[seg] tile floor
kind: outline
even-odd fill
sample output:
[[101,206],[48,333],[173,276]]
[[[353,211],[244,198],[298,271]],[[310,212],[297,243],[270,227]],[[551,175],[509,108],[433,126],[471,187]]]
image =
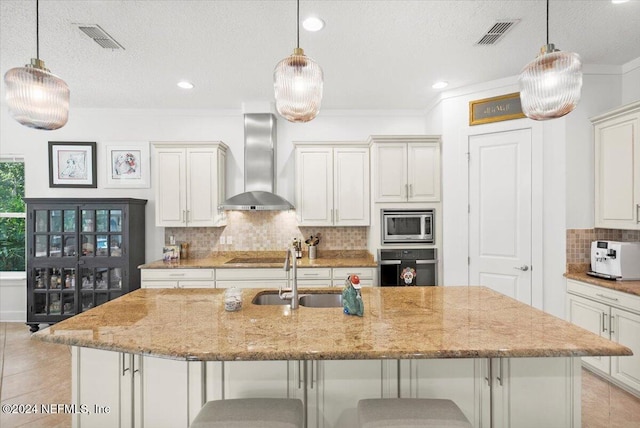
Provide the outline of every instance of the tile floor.
[[[28,327],[21,323],[0,323],[0,404],[24,404],[28,403],[47,404],[71,404],[71,390],[70,349],[65,346],[29,340],[30,333]],[[627,428],[640,427],[640,399],[612,385],[583,369],[582,414],[582,427],[587,428]],[[71,427],[71,418],[69,414],[12,414],[0,413],[0,427],[5,428],[51,428]]]

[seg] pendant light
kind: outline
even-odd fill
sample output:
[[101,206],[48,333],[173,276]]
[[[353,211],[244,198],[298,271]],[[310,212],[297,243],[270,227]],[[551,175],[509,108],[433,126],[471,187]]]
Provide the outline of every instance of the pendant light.
[[39,56],[39,1],[36,0],[36,58],[31,58],[31,63],[24,66],[11,69],[4,76],[6,87],[6,99],[10,114],[20,123],[28,127],[45,130],[54,130],[62,127],[67,123],[68,117],[70,91],[66,83],[48,70]]
[[544,120],[562,117],[574,110],[580,100],[582,83],[582,64],[578,54],[569,52],[560,52],[553,44],[549,44],[549,0],[547,0],[547,24],[546,45],[541,48],[539,56],[524,67],[519,77],[521,103],[523,112],[528,117],[535,120]]
[[319,111],[322,99],[323,89],[323,73],[321,67],[312,59],[306,56],[299,45],[300,31],[300,15],[299,0],[297,0],[297,46],[294,50],[293,54],[279,62],[274,69],[274,87],[276,106],[278,113],[290,122],[307,122],[315,118]]

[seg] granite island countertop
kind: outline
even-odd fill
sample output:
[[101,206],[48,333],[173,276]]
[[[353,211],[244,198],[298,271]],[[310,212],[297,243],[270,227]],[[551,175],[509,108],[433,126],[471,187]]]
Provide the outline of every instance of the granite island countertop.
[[[282,268],[285,260],[285,251],[250,251],[240,252],[222,252],[214,253],[206,257],[181,259],[175,262],[165,262],[160,260],[140,265],[139,269],[168,269],[185,268],[189,269],[200,268]],[[309,259],[305,252],[303,257],[298,260],[297,268],[332,267],[378,267],[372,255],[366,251],[352,250],[341,251],[335,250],[325,250],[318,253],[319,257],[315,259]],[[244,263],[241,259],[245,259]]]
[[[487,288],[460,286],[456,287],[402,287],[362,288],[365,317],[344,315],[341,308],[315,308],[301,307],[292,311],[288,305],[255,305],[250,302],[256,294],[267,291],[262,289],[243,289],[243,308],[236,312],[225,312],[223,304],[223,289],[140,289],[75,316],[33,334],[32,339],[62,344],[182,360],[206,361],[261,360],[403,359],[494,357],[541,357],[607,355],[632,355],[629,349]],[[335,292],[340,290],[302,289],[301,293]]]

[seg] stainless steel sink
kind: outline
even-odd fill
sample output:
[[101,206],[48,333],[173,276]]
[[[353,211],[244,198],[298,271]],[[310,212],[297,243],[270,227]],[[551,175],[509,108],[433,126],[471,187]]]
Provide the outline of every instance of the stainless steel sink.
[[327,308],[342,307],[342,294],[336,293],[323,293],[321,294],[313,294],[303,295],[299,298],[299,302],[300,306],[319,308]]
[[[312,294],[301,294],[298,301],[301,306],[317,308],[325,308],[342,307],[342,297],[341,293],[316,293]],[[277,292],[263,292],[256,295],[252,301],[252,304],[261,305],[286,305],[290,304],[290,300],[280,298]]]
[[251,303],[258,305],[286,305],[290,304],[290,300],[280,298],[277,292],[273,293],[261,293],[255,296]]

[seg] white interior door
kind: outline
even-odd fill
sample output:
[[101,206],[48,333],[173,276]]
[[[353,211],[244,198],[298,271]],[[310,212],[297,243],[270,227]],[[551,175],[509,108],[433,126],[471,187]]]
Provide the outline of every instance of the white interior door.
[[531,274],[532,244],[532,226],[531,129],[523,129],[469,136],[469,284],[486,286],[528,304],[532,302],[532,278]]

